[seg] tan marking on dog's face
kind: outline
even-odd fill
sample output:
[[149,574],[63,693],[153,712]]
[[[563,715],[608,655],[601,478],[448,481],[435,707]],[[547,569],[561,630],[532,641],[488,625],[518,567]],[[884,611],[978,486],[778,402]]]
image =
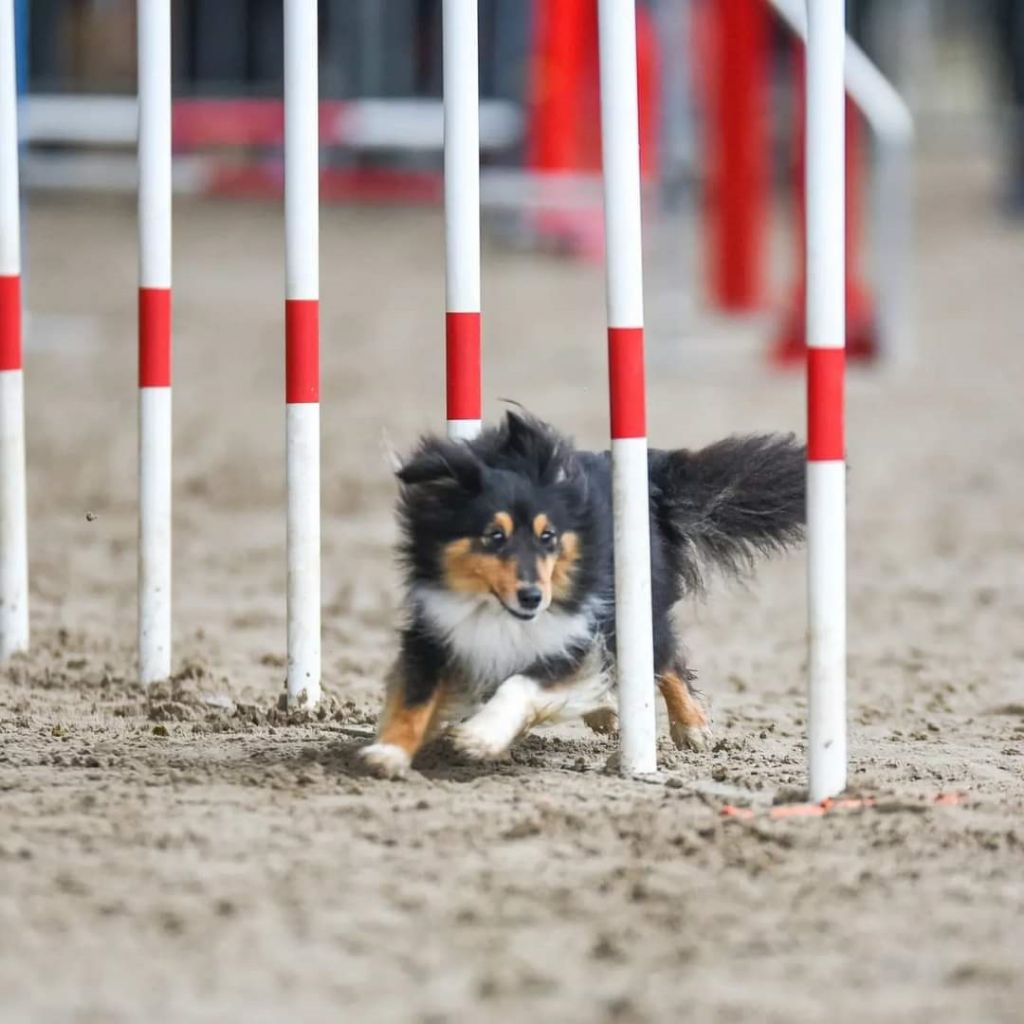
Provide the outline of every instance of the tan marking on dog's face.
[[488,531],[496,529],[501,529],[504,533],[506,538],[511,537],[514,531],[514,521],[509,513],[503,511],[495,514],[491,525],[488,527]]
[[571,594],[572,577],[580,555],[579,548],[579,538],[575,532],[568,531],[561,536],[558,554],[552,557],[552,565],[550,577],[552,592],[556,599],[565,599]]
[[535,536],[539,539],[545,531],[552,528],[548,516],[544,513],[540,513],[534,517],[533,524],[533,529]]
[[379,721],[378,742],[398,746],[412,758],[435,730],[447,691],[446,686],[442,683],[434,691],[430,698],[422,704],[411,707],[405,704],[404,690],[399,685],[390,691]]
[[670,722],[687,727],[705,727],[708,723],[708,717],[705,710],[682,679],[674,673],[667,673],[657,677],[658,687],[664,699]]
[[503,559],[496,555],[474,550],[471,539],[464,538],[447,544],[444,550],[443,563],[446,585],[452,592],[471,594],[482,594],[495,593],[504,603],[515,606],[518,583],[518,572],[514,559]]

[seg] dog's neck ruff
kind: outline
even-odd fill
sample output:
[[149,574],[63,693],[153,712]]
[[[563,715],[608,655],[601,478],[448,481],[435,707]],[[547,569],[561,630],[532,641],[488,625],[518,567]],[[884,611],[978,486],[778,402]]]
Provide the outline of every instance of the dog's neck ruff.
[[572,613],[553,606],[531,621],[523,621],[510,614],[491,596],[457,594],[438,587],[422,585],[413,588],[410,597],[413,608],[444,637],[460,667],[471,681],[482,686],[496,685],[542,660],[564,656],[592,638],[594,630],[593,610],[586,607]]

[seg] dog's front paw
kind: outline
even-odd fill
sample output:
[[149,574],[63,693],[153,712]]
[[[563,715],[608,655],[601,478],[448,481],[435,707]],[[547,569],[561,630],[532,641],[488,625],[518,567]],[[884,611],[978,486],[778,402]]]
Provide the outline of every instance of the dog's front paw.
[[619,732],[619,718],[617,712],[612,708],[600,708],[596,710],[583,715],[584,722],[593,732],[605,735],[613,735]]
[[672,722],[670,726],[671,737],[678,749],[688,749],[699,752],[706,751],[709,747],[711,736],[711,729],[709,724],[686,724],[679,722]]
[[394,779],[405,777],[411,765],[411,757],[406,751],[397,745],[385,743],[375,743],[361,749],[360,756],[369,771],[381,778]]
[[466,722],[453,728],[449,734],[450,743],[458,753],[473,761],[493,761],[503,759],[508,756],[508,746],[503,737],[492,736],[487,730],[472,722]]

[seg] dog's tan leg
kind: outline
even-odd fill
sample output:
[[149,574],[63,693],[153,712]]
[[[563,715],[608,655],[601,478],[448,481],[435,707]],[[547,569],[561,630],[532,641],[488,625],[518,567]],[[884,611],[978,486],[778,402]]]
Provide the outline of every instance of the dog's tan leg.
[[611,707],[603,707],[583,715],[583,721],[595,733],[607,735],[613,735],[617,733],[619,728],[619,721],[617,711]]
[[425,701],[412,705],[408,703],[403,680],[397,676],[389,686],[385,705],[380,715],[376,742],[360,751],[362,758],[374,773],[387,778],[400,777],[406,773],[419,749],[432,737],[438,726],[446,692],[445,683],[440,683]]
[[707,748],[710,737],[710,727],[707,712],[686,681],[677,672],[669,671],[657,677],[658,686],[665,702],[670,723],[670,733],[677,747],[703,750]]

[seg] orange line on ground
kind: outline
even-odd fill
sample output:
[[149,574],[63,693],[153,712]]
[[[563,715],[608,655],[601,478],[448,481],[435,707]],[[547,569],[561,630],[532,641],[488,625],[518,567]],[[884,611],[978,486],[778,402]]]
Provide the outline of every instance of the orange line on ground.
[[[773,807],[767,812],[769,817],[776,819],[799,817],[820,817],[837,810],[855,810],[871,808],[877,806],[877,800],[873,797],[858,798],[827,799],[819,803],[790,804]],[[749,808],[726,804],[720,810],[721,816],[747,820],[757,817],[757,812]],[[961,804],[965,798],[964,793],[938,793],[931,798],[931,804],[938,806],[953,806]]]

